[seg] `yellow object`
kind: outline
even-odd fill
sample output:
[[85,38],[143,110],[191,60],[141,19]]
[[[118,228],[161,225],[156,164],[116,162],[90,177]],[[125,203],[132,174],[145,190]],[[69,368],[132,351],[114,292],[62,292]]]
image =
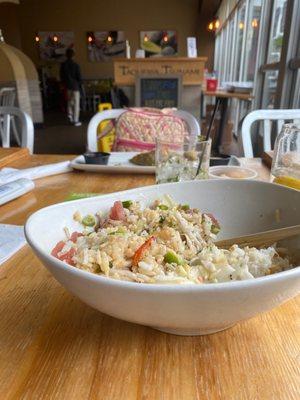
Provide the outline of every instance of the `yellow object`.
[[[111,152],[115,139],[115,130],[113,125],[111,121],[107,120],[102,122],[98,125],[97,131],[98,143],[98,150],[104,152]],[[112,108],[112,104],[110,103],[100,103],[98,107],[98,111],[101,112],[105,110],[113,109]]]
[[290,187],[295,189],[300,190],[300,179],[288,176],[278,176],[280,177],[276,177],[274,180],[275,183]]

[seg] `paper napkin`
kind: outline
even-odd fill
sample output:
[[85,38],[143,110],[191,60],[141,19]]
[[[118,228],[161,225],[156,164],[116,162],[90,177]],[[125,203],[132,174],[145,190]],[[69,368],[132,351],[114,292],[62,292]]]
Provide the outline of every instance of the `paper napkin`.
[[0,224],[0,265],[6,261],[24,246],[26,242],[23,229],[23,226],[10,225],[6,224]]
[[44,177],[63,173],[72,171],[72,168],[70,166],[70,161],[66,161],[62,162],[45,165],[41,165],[41,166],[24,169],[4,168],[0,171],[0,185],[3,184],[14,181],[21,178],[27,178],[32,180]]

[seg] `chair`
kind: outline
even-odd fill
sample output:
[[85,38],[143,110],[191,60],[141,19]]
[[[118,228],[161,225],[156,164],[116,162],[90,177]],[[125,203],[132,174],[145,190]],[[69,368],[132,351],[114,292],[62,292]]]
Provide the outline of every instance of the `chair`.
[[[16,94],[16,89],[13,87],[4,87],[0,89],[0,107],[13,107],[15,106]],[[16,141],[19,146],[21,146],[21,140],[16,123],[16,122],[13,116],[11,118],[11,125],[13,134]]]
[[2,87],[4,88],[0,88],[0,105],[1,107],[5,106],[10,107],[14,106],[15,102],[16,94],[16,89],[13,87]]
[[[89,123],[87,131],[87,147],[89,151],[98,151],[97,138],[97,128],[100,123],[105,120],[110,120],[118,118],[120,115],[126,111],[126,109],[112,109],[110,110],[106,110],[96,114],[93,116]],[[193,135],[197,136],[200,135],[200,127],[195,117],[189,113],[185,111],[181,110],[177,110],[172,114],[179,117],[186,122],[189,128],[190,132],[193,132]]]
[[280,131],[285,121],[292,121],[298,125],[300,122],[300,109],[274,109],[272,110],[256,110],[249,113],[245,118],[243,122],[241,131],[243,148],[245,157],[249,158],[253,158],[253,150],[251,134],[251,127],[254,122],[259,121],[263,121],[264,128],[263,133],[263,147],[264,151],[271,151],[271,121],[277,121],[277,135]]
[[30,154],[34,153],[33,152],[34,138],[34,128],[32,120],[30,116],[26,113],[15,107],[0,107],[0,133],[2,140],[2,147],[10,147],[10,141],[11,125],[12,117],[16,118],[20,121],[21,129],[21,147],[25,147],[29,149]]

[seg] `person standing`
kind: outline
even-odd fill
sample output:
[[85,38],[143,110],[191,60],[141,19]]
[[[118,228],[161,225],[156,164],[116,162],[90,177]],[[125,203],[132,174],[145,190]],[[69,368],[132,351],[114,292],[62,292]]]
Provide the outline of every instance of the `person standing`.
[[81,126],[81,122],[79,121],[80,107],[80,90],[82,81],[80,68],[78,64],[72,60],[75,54],[73,49],[69,48],[66,51],[66,56],[67,60],[61,64],[60,72],[60,76],[61,80],[65,85],[67,89],[68,95],[68,117],[71,123],[75,126]]

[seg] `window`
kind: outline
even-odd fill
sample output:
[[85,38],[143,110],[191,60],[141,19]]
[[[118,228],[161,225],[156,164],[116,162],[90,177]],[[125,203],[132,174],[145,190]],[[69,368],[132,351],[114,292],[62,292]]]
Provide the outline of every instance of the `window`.
[[245,8],[246,10],[245,4],[238,10],[237,39],[237,50],[236,48],[237,54],[237,61],[235,71],[235,75],[234,80],[239,81],[240,79],[241,59],[243,40],[245,29]]
[[263,93],[262,106],[263,109],[267,109],[274,108],[276,93],[278,77],[278,70],[271,70],[265,72]]
[[300,69],[298,69],[297,74],[295,89],[292,103],[292,107],[300,109]]
[[275,63],[280,61],[281,52],[282,48],[283,40],[284,28],[286,12],[287,0],[275,0],[274,2],[272,15],[271,28],[271,36],[269,40],[269,44],[268,55],[267,63]]
[[229,81],[233,80],[233,69],[234,49],[234,19],[232,18],[229,23],[228,32],[228,39],[227,44],[229,48],[228,57],[226,61],[226,80]]
[[216,38],[217,42],[215,64],[218,69],[219,82],[229,81],[252,81],[254,98],[250,104],[240,100],[234,100],[229,103],[231,118],[235,122],[234,130],[237,135],[242,116],[252,109],[287,108],[300,108],[300,0],[222,0],[223,19],[222,24]]
[[253,0],[250,9],[249,20],[248,35],[246,49],[246,72],[245,81],[253,81],[255,76],[257,56],[258,52],[258,43],[261,18],[262,4],[262,0]]

